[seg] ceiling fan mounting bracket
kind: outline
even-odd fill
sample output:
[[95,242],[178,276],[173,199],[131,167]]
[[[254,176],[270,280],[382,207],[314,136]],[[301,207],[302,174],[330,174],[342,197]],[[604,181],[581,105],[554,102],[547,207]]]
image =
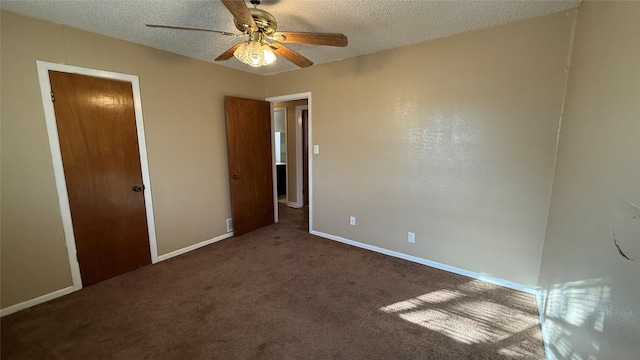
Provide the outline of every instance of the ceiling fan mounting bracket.
[[[269,36],[275,33],[277,28],[277,21],[274,16],[270,13],[264,10],[256,8],[250,8],[249,10],[258,28],[258,31],[268,36]],[[238,21],[234,19],[235,26],[238,30],[246,33],[247,29],[246,24],[239,23]],[[259,1],[255,0],[251,2],[256,1],[259,3]]]

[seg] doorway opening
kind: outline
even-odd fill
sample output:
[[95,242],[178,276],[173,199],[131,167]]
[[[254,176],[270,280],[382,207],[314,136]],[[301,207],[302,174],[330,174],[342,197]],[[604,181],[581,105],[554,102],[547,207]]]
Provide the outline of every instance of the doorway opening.
[[[311,154],[309,149],[311,142],[311,92],[267,98],[271,105],[273,118],[274,140],[273,153],[274,167],[274,200],[275,220],[308,232],[312,231],[312,211],[313,207],[312,192],[312,177]],[[281,154],[284,146],[285,155]],[[280,191],[283,187],[285,191],[284,194]],[[282,129],[283,123],[285,131],[278,131]],[[279,132],[280,139],[277,138]]]
[[287,204],[288,200],[288,178],[287,174],[288,152],[288,135],[289,133],[287,127],[288,123],[287,118],[287,107],[280,107],[275,103],[276,108],[273,112],[274,129],[273,127],[274,135],[275,158],[276,174],[276,182],[278,203],[282,203]]

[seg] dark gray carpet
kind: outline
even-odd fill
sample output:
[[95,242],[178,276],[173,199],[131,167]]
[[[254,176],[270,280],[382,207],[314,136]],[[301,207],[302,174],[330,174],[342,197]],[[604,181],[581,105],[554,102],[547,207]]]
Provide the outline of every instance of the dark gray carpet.
[[309,235],[303,231],[304,212],[283,208],[281,222],[238,238],[228,239],[158,264],[146,267],[88,287],[80,291],[1,319],[1,359],[512,359],[544,359],[544,353],[534,296]]

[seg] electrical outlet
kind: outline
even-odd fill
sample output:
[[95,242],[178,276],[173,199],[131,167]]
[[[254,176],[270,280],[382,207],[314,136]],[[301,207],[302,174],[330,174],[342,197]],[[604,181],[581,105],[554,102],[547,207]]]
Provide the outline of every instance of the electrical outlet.
[[226,224],[227,232],[232,232],[233,230],[233,225],[232,218],[228,218],[227,220],[226,218]]
[[408,232],[408,242],[411,243],[415,243],[415,233],[412,232]]
[[355,226],[356,224],[356,217],[352,216],[350,216],[350,225]]

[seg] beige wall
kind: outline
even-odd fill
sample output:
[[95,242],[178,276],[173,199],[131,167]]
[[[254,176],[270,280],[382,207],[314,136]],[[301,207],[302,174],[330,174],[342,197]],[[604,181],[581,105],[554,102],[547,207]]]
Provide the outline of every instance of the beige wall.
[[[313,97],[312,143],[320,145],[320,154],[313,157],[313,230],[529,285],[536,285],[549,206],[558,128],[566,79],[566,69],[574,12],[556,14],[375,54],[266,77],[267,97],[310,91]],[[407,231],[416,232],[416,245],[407,243]],[[349,226],[349,215],[357,216],[357,227]]]
[[39,60],[138,75],[140,81],[159,254],[165,254],[226,233],[225,221],[230,215],[224,121],[223,95],[232,95],[263,99],[264,93],[262,77],[183,57],[122,41],[2,11],[1,23],[1,112],[2,122],[1,155],[2,213],[1,304],[2,308],[72,285],[53,175],[53,171],[38,83],[35,60]]
[[307,105],[308,101],[306,100],[299,100],[284,102],[279,102],[274,104],[274,108],[286,108],[287,124],[287,178],[288,182],[287,199],[290,202],[297,202],[297,182],[296,178],[297,164],[296,141],[297,134],[296,129],[296,107],[299,106]]
[[[581,5],[577,26],[558,152],[558,159],[540,276],[540,282],[547,292],[544,327],[551,345],[548,351],[549,359],[637,359],[640,349],[640,209],[630,204],[640,205],[640,2],[595,2],[587,1]],[[625,260],[618,252],[612,239],[614,228],[621,250],[634,261]],[[635,216],[635,220],[623,221]]]

